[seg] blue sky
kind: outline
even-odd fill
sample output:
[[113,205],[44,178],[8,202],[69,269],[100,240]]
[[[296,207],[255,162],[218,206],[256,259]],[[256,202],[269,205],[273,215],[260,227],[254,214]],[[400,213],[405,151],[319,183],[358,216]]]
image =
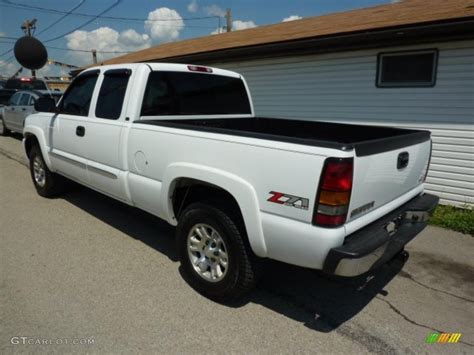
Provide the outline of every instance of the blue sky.
[[[38,1],[14,0],[0,0],[0,38],[0,54],[6,53],[0,56],[0,75],[11,75],[19,66],[15,59],[11,57],[14,52],[4,53],[13,47],[14,40],[24,34],[19,27],[25,19],[37,18],[36,37],[45,42],[58,36],[58,40],[47,42],[49,59],[76,65],[90,64],[93,55],[83,51],[97,48],[99,60],[107,59],[125,52],[141,49],[167,42],[208,35],[218,31],[218,18],[193,19],[199,17],[222,16],[227,8],[232,8],[234,30],[242,29],[280,22],[289,18],[308,17],[387,3],[391,0],[304,0],[298,1],[278,0],[268,1],[248,0],[232,1],[216,0],[156,1],[134,0],[45,0]],[[55,66],[48,66],[40,71],[40,75],[55,75],[64,74],[68,70]],[[125,20],[87,17],[73,14],[97,15],[111,6],[111,9],[102,16],[133,18],[138,20]],[[76,31],[72,31],[90,20],[94,21]],[[221,25],[225,25],[225,19],[221,18]],[[73,10],[72,14],[65,16],[67,12]]]

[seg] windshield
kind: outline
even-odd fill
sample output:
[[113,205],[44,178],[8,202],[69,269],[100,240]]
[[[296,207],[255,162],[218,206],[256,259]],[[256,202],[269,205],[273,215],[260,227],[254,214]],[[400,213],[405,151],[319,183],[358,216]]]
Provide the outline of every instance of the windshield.
[[30,80],[12,79],[8,79],[4,87],[6,89],[30,90],[46,90],[48,89],[45,83],[41,80],[36,80],[32,79]]

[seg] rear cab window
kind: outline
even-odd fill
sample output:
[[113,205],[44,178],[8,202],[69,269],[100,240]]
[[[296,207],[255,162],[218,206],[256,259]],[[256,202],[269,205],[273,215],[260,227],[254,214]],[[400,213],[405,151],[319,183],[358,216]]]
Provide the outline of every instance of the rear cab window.
[[246,89],[243,81],[239,78],[213,74],[164,71],[156,71],[149,74],[142,105],[141,116],[180,115],[215,115],[238,114],[251,114],[251,107]]

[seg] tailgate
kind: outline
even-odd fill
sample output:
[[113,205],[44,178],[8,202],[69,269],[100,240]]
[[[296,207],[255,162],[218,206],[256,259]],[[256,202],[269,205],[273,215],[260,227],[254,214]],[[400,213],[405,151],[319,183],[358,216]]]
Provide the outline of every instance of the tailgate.
[[428,167],[431,151],[431,140],[428,139],[420,143],[370,155],[358,156],[356,155],[354,159],[354,168],[353,183],[351,199],[347,221],[350,221],[362,216],[387,203],[401,196],[423,183],[426,171]]

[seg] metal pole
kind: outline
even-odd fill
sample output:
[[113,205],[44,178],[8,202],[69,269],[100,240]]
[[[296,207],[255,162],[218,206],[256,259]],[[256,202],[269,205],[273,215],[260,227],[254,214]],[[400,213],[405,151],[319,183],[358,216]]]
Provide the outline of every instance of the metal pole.
[[232,15],[231,10],[229,7],[226,12],[226,26],[227,32],[231,32],[232,30]]
[[91,52],[92,52],[93,62],[95,64],[97,64],[97,53],[96,49],[92,49]]

